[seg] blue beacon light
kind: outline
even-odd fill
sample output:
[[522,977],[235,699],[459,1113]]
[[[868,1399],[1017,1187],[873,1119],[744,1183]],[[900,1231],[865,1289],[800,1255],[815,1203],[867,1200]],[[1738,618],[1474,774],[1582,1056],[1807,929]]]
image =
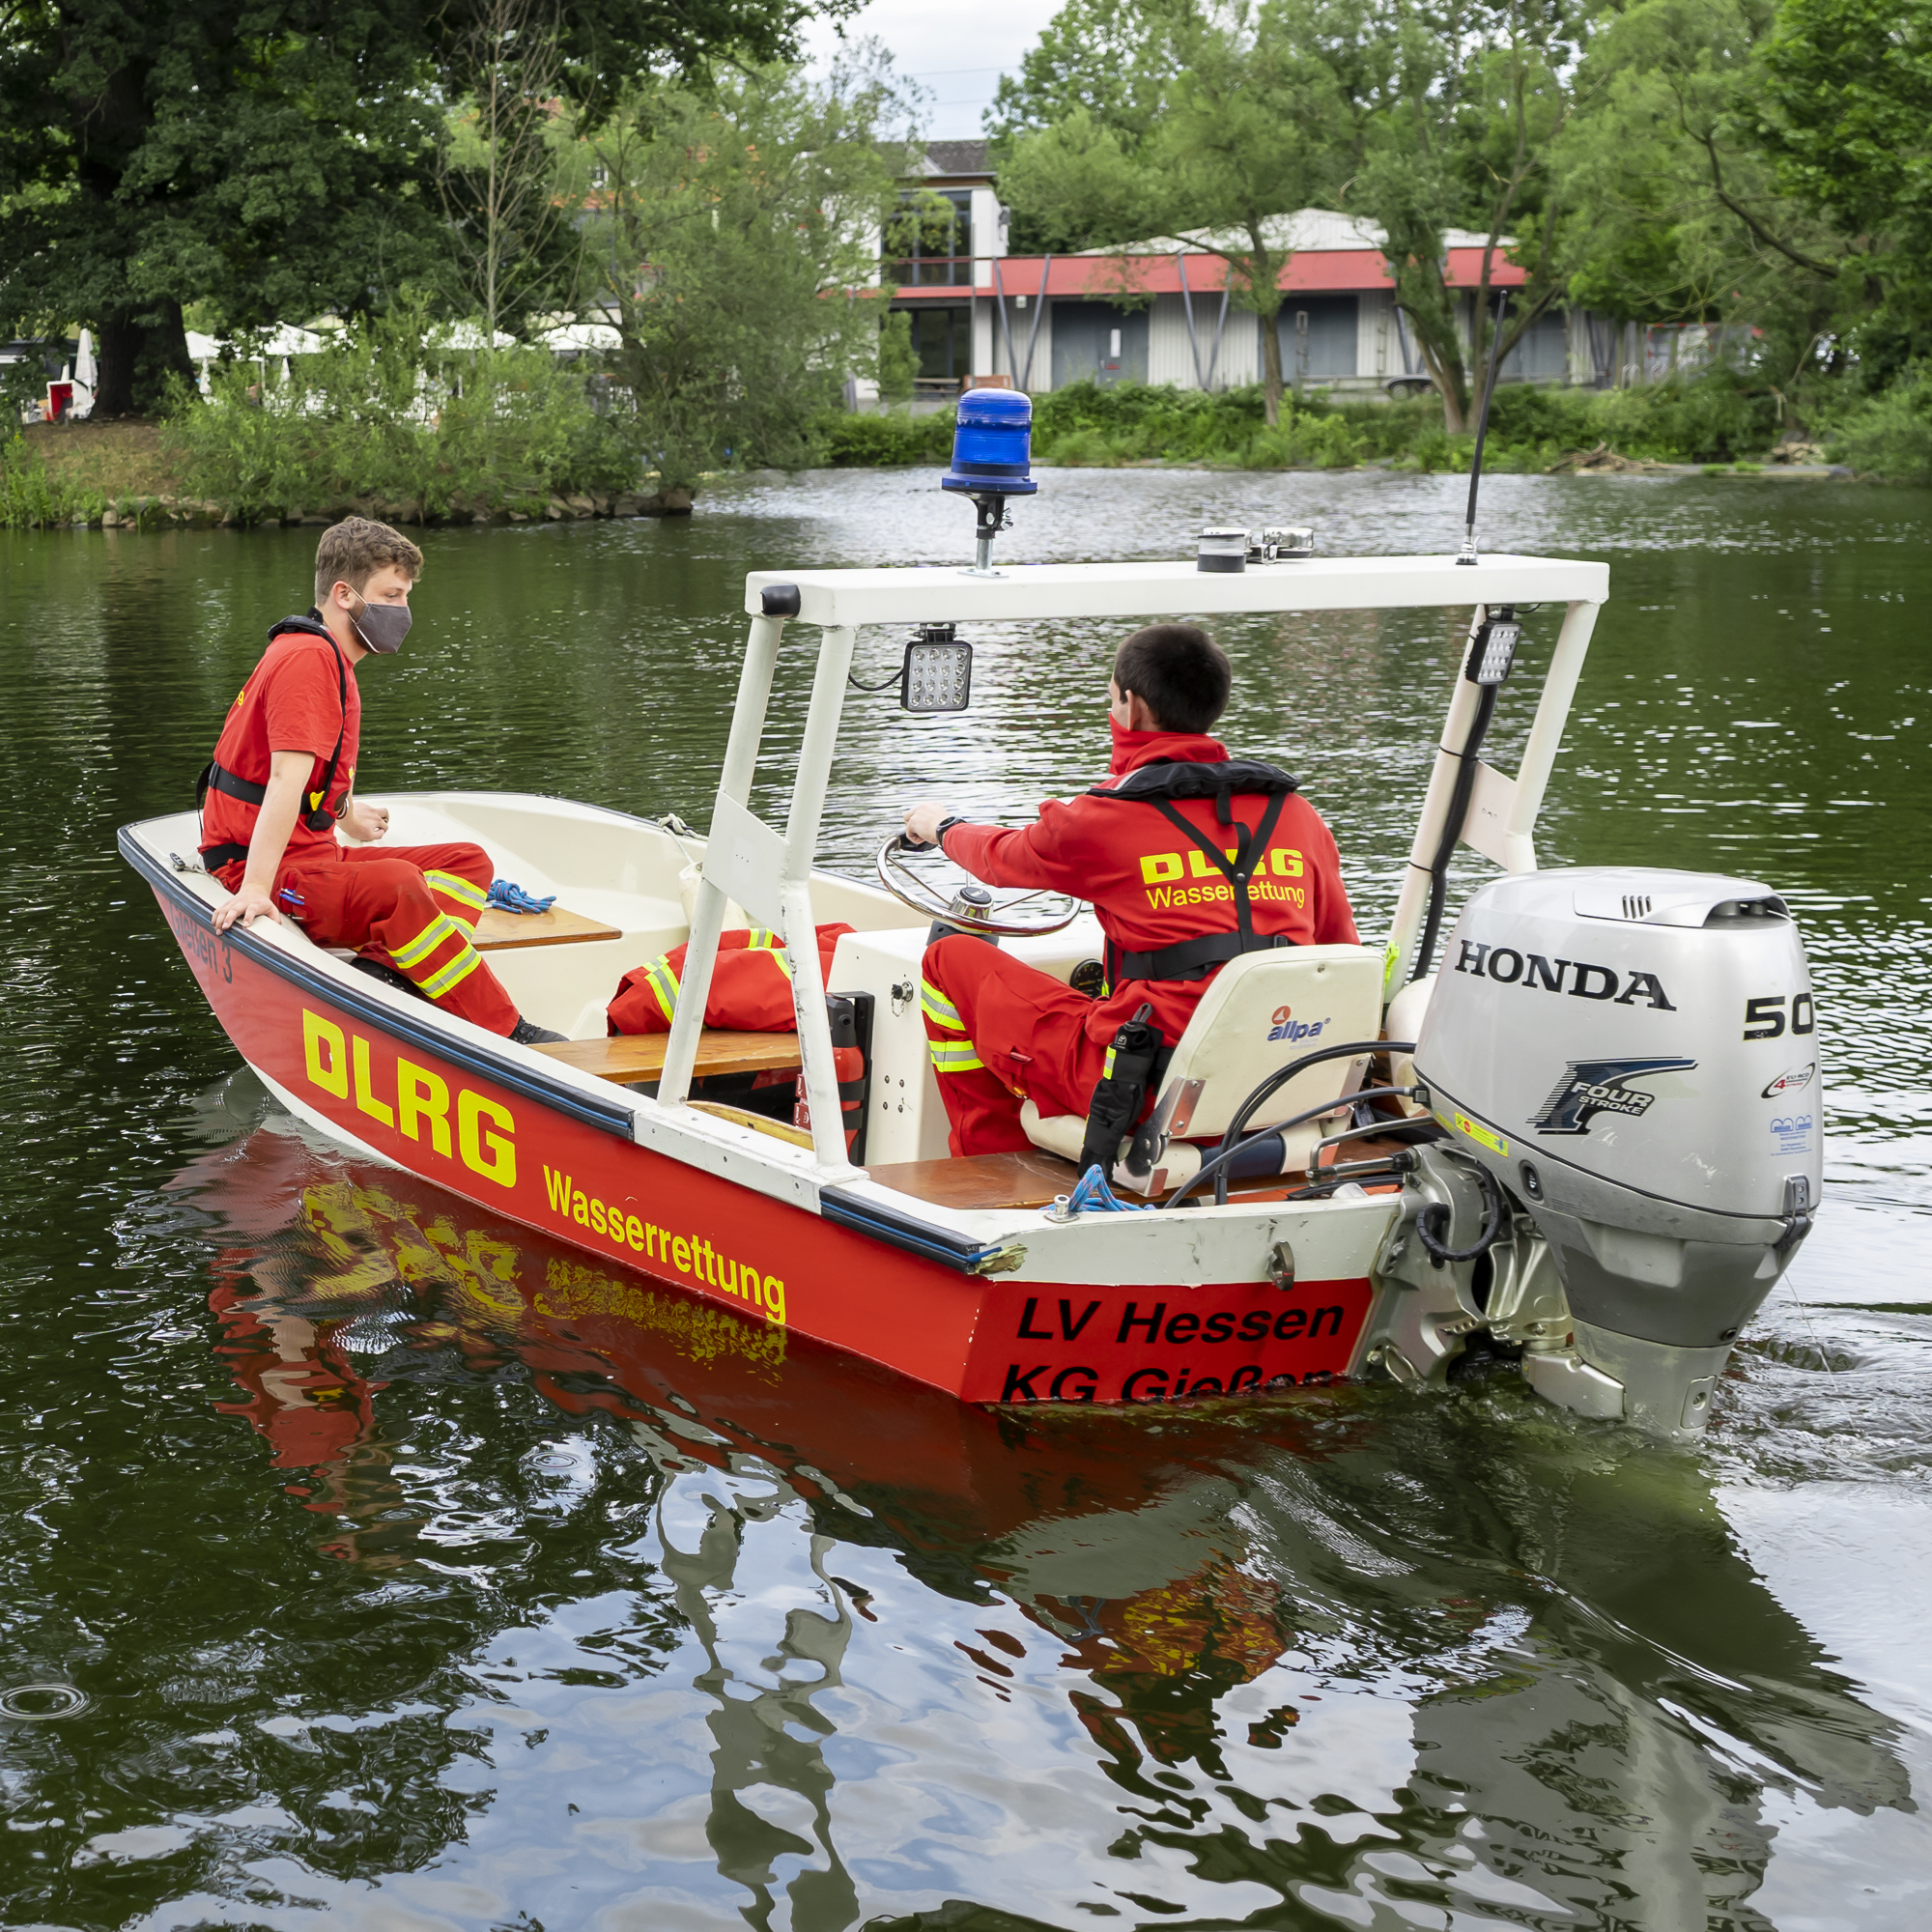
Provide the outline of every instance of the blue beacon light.
[[952,467],[941,478],[942,489],[968,496],[977,509],[975,574],[990,574],[990,546],[993,535],[1011,525],[1005,508],[1009,497],[1037,493],[1038,484],[1030,476],[1031,399],[1022,392],[995,388],[968,390],[958,405]]

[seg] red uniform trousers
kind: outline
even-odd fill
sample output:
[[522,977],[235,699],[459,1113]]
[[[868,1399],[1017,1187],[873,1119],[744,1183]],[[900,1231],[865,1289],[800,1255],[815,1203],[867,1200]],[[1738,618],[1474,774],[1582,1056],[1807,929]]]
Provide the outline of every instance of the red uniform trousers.
[[[299,922],[310,939],[324,947],[346,947],[391,965],[408,977],[437,1005],[503,1037],[519,1023],[516,1006],[471,943],[494,872],[492,861],[472,842],[403,847],[329,847],[283,862],[271,893],[278,910]],[[233,891],[246,865],[240,860],[217,875]]]
[[[720,935],[703,1025],[716,1029],[760,1032],[795,1032],[796,1017],[789,957],[772,928],[729,928]],[[626,973],[606,1010],[610,1035],[668,1033],[673,1022],[689,943]],[[814,929],[822,979],[829,979],[838,938],[855,929],[845,923],[827,923]]]
[[1041,1116],[1075,1115],[1085,1119],[1112,1039],[1095,1041],[1085,1029],[1096,1007],[1093,999],[980,940],[955,934],[926,949],[923,962],[922,1007],[933,1064],[949,1118],[951,1152],[957,1155],[1024,1150],[1032,1146],[1020,1122],[1020,1101],[1031,1097]]

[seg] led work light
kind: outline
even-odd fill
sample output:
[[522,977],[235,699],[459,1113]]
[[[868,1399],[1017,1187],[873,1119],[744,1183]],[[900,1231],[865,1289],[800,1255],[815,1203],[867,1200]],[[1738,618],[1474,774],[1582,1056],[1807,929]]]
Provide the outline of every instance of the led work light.
[[949,623],[921,625],[913,640],[906,645],[898,700],[905,711],[921,714],[963,712],[969,707],[973,658],[972,645],[954,640],[954,627]]
[[1478,686],[1499,687],[1509,677],[1521,638],[1522,627],[1512,607],[1502,606],[1484,622],[1473,640],[1463,675]]

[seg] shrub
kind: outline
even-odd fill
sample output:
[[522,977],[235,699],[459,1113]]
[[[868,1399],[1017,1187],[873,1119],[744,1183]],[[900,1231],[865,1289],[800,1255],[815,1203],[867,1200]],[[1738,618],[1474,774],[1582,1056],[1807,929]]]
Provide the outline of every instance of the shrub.
[[839,412],[819,420],[817,438],[826,463],[834,467],[889,467],[942,463],[950,456],[954,426],[954,412],[951,410],[921,416],[895,412],[875,414]]
[[1118,467],[1123,459],[1119,448],[1100,429],[1085,426],[1049,439],[1037,451],[1037,460],[1051,464],[1077,467]]
[[1275,429],[1263,428],[1249,440],[1238,460],[1247,469],[1329,469],[1353,467],[1361,458],[1361,443],[1345,418],[1304,411],[1285,414]]
[[328,511],[370,497],[407,504],[416,519],[436,518],[461,502],[470,509],[540,504],[555,494],[635,488],[642,466],[620,399],[605,394],[602,412],[592,397],[597,379],[561,364],[542,346],[456,351],[428,327],[420,312],[402,309],[348,332],[319,355],[294,358],[286,381],[270,365],[238,361],[213,370],[208,400],[179,390],[164,435],[187,493],[217,502],[241,523],[252,523],[297,511]]
[[1777,435],[1778,403],[1769,386],[1755,386],[1751,378],[1727,369],[1716,369],[1689,381],[1601,392],[1592,397],[1587,418],[1593,440],[1606,441],[1625,456],[1681,463],[1726,463],[1769,448]]
[[51,471],[17,432],[0,449],[0,528],[58,527],[81,519],[98,522],[108,505],[99,489],[74,483]]
[[1863,473],[1887,480],[1932,485],[1932,363],[1915,364],[1899,383],[1857,405],[1841,417],[1828,438],[1828,454]]

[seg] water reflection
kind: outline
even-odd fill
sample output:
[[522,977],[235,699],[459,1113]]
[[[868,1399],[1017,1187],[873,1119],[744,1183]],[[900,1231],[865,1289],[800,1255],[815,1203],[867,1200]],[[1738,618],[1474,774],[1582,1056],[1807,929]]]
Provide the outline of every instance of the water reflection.
[[[312,1846],[279,1876],[270,1924],[305,1922],[317,1881],[382,1878],[397,1905],[438,1876],[470,1900],[438,1922],[482,1926],[523,1912],[546,1923],[790,1926],[1065,1924],[1075,1912],[1158,1922],[1426,1923],[1769,1925],[1750,1904],[1792,1810],[1911,1811],[1896,1724],[1861,1699],[1744,1561],[1697,1458],[1669,1456],[1530,1404],[1507,1381],[1430,1402],[1348,1390],[1151,1418],[973,1410],[644,1279],[613,1275],[395,1171],[339,1162],[274,1123],[184,1172],[176,1186],[214,1222],[216,1353],[244,1397],[213,1405],[262,1438],[261,1474],[293,1510],[328,1519],[315,1557],[392,1581],[391,1618],[436,1577],[513,1571],[529,1587],[462,1638],[422,1600],[435,1638],[413,1692],[489,1746],[419,1770],[462,1803],[415,1876]],[[427,1395],[495,1390],[513,1440],[455,1439]]]

